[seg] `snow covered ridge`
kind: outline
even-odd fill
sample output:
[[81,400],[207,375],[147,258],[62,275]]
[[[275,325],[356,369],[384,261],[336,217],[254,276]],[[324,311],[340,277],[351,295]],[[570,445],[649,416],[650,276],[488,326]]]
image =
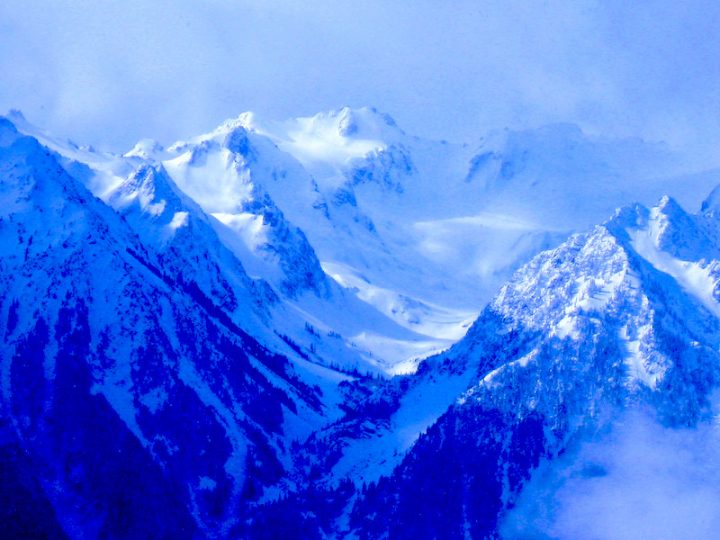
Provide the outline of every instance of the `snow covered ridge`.
[[[639,205],[623,208],[610,221],[537,256],[519,270],[483,312],[463,340],[445,355],[427,362],[457,371],[470,368],[474,374],[468,388],[440,419],[422,435],[392,475],[379,481],[356,507],[351,524],[378,535],[381,522],[423,535],[422,530],[443,531],[450,537],[462,537],[467,530],[472,538],[496,534],[501,523],[509,538],[540,535],[542,529],[520,528],[518,512],[503,516],[522,492],[526,480],[541,463],[550,468],[556,457],[610,426],[629,409],[649,410],[666,426],[693,426],[712,421],[719,414],[713,394],[720,380],[720,341],[718,256],[720,221],[707,203],[703,214],[690,215],[667,196],[652,210]],[[457,494],[441,510],[432,502],[432,494],[440,492]],[[382,508],[372,520],[364,517],[375,505]],[[442,469],[429,477],[430,462]],[[425,482],[419,490],[416,480],[422,476]]]
[[[62,156],[64,167],[98,197],[116,207],[121,202],[115,193],[139,167],[151,166],[170,179],[173,187],[209,215],[221,243],[235,255],[250,276],[267,282],[289,308],[310,325],[340,336],[348,357],[332,363],[391,373],[414,371],[420,359],[446,349],[464,334],[471,320],[518,267],[540,251],[560,244],[568,235],[598,223],[619,206],[636,201],[651,203],[667,192],[690,206],[700,205],[696,195],[715,187],[713,173],[694,174],[662,145],[585,136],[575,125],[553,125],[530,131],[490,133],[470,145],[421,139],[403,131],[390,116],[372,108],[344,109],[278,122],[243,113],[205,134],[164,146],[145,138],[123,156],[105,154],[44,134],[16,113],[11,117],[22,132],[33,136]],[[306,354],[313,345],[302,330],[298,333],[287,328],[282,333],[303,344]],[[169,216],[167,231],[181,229],[185,223],[183,211]],[[160,212],[164,197],[156,197],[156,203],[142,212]],[[684,174],[682,183],[673,179]]]
[[[253,538],[257,537],[480,538],[518,529],[509,511],[534,473],[633,407],[649,408],[667,426],[693,426],[715,417],[720,343],[718,292],[720,233],[716,190],[693,215],[667,196],[655,207],[627,205],[605,223],[586,230],[587,221],[624,198],[622,160],[634,174],[651,178],[664,151],[635,142],[594,141],[566,125],[492,136],[475,147],[414,139],[377,110],[345,110],[280,124],[263,124],[248,113],[196,138],[166,148],[147,140],[123,156],[105,154],[47,137],[18,117],[0,120],[0,454],[11,466],[1,490],[15,501],[13,518],[0,511],[16,536]],[[644,200],[671,180],[650,181],[635,195]],[[684,199],[708,178],[699,174],[677,194]],[[544,204],[551,209],[546,217],[535,206]]]
[[[3,443],[6,450],[31,455],[30,462],[20,461],[7,489],[26,494],[23,522],[35,514],[32,504],[54,508],[37,526],[76,531],[93,536],[142,535],[141,531],[182,536],[230,527],[240,519],[233,509],[242,500],[259,496],[243,491],[252,476],[282,477],[284,446],[276,434],[303,430],[308,423],[323,417],[319,387],[312,382],[325,380],[321,372],[299,378],[295,366],[260,342],[267,300],[243,272],[238,262],[217,246],[203,216],[187,214],[187,226],[177,229],[174,239],[160,238],[167,227],[163,213],[173,213],[180,201],[153,171],[143,170],[120,190],[121,209],[129,211],[124,219],[63,170],[56,156],[32,138],[20,135],[8,121],[0,123],[1,262],[2,364],[0,368]],[[138,219],[135,201],[159,227],[140,238],[129,225]],[[149,509],[175,518],[151,522],[140,515]],[[118,504],[127,505],[126,516],[102,518]],[[183,235],[185,227],[197,230],[209,244]],[[232,275],[215,267],[224,260],[235,264]],[[243,326],[253,330],[253,337],[236,323],[235,309],[241,309]],[[162,195],[166,204],[158,211],[148,199]],[[131,185],[140,187],[139,202],[126,195]],[[107,491],[106,485],[126,485],[120,492]],[[177,486],[182,486],[182,496],[174,495]]]

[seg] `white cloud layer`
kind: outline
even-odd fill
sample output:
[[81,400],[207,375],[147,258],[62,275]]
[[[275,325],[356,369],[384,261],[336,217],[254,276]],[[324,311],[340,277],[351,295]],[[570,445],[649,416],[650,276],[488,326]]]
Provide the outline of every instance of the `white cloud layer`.
[[598,132],[668,140],[700,155],[709,155],[720,136],[720,4],[711,0],[626,2],[598,0],[530,2],[517,0],[397,1],[310,0],[306,2],[245,0],[161,0],[157,1],[7,0],[0,4],[0,109],[22,108],[33,122],[87,142],[127,149],[139,137],[150,136],[166,142],[200,132],[244,110],[253,110],[269,118],[285,118],[339,107],[373,105],[392,114],[408,131],[469,141],[489,128],[533,126],[556,121],[572,121]]
[[515,509],[506,516],[503,531],[504,537],[516,539],[631,540],[642,538],[692,539],[720,537],[720,428],[716,425],[702,425],[696,429],[669,429],[645,415],[633,411],[614,426],[611,432],[556,461],[539,469],[524,490]]

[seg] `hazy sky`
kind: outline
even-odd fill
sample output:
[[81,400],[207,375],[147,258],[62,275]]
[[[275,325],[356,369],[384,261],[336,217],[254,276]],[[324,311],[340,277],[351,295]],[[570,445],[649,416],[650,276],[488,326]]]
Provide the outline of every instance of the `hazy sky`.
[[142,136],[155,137],[166,143],[210,128],[226,118],[250,109],[269,119],[305,115],[342,106],[373,105],[393,115],[404,129],[422,135],[472,141],[489,128],[534,126],[553,121],[572,121],[596,133],[637,135],[681,145],[693,152],[711,152],[720,137],[720,2],[710,1],[495,1],[392,0],[376,1],[169,0],[165,1],[3,0],[0,4],[0,110],[19,107],[31,121],[54,132],[110,148],[123,149]]

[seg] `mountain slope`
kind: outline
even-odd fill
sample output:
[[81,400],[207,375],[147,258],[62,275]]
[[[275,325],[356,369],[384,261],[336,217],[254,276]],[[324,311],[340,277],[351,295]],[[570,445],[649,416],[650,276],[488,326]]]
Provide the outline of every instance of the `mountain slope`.
[[313,177],[294,183],[300,177],[289,173],[286,185],[308,191],[310,185],[325,216],[302,205],[287,205],[287,216],[304,230],[326,271],[339,283],[400,324],[433,339],[451,343],[462,337],[479,307],[488,302],[511,273],[537,253],[560,244],[571,233],[584,231],[610,214],[616,207],[636,201],[651,203],[667,192],[695,206],[698,192],[705,193],[717,183],[717,174],[688,176],[676,181],[672,178],[686,172],[686,166],[664,146],[631,139],[611,139],[589,136],[573,125],[552,125],[528,131],[491,133],[473,145],[426,140],[407,134],[388,116],[370,108],[344,109],[283,122],[266,122],[248,113],[237,118],[250,135],[269,137],[281,151],[292,155]]
[[[319,196],[311,178],[293,158],[280,152],[268,139],[246,131],[239,121],[229,121],[211,133],[174,145],[167,151],[152,141],[144,140],[123,156],[102,154],[51,138],[18,117],[23,131],[37,137],[62,156],[61,162],[68,173],[80,179],[96,195],[125,215],[137,233],[157,249],[172,252],[179,272],[192,272],[199,260],[206,277],[197,280],[206,294],[222,294],[229,284],[247,279],[236,273],[234,258],[253,276],[252,285],[263,305],[262,322],[249,329],[254,334],[263,333],[263,342],[276,342],[273,347],[319,364],[341,366],[345,369],[372,372],[391,370],[405,358],[421,356],[430,348],[439,346],[438,342],[401,325],[338,285],[323,272],[313,249],[300,229],[288,221],[270,196],[270,191],[302,216],[308,204],[317,206],[310,215],[323,216],[322,206],[312,202]],[[242,326],[248,322],[240,307],[235,321]],[[179,187],[176,181],[203,205],[202,209]],[[305,184],[308,188],[307,198],[297,197]]]
[[[605,139],[586,135],[574,126],[558,125],[520,132],[491,133],[474,145],[420,139],[403,131],[389,116],[371,108],[345,109],[282,122],[266,122],[247,112],[209,132],[166,148],[146,139],[120,158],[47,137],[18,117],[23,131],[35,136],[65,157],[65,167],[104,201],[140,167],[162,165],[174,185],[216,220],[210,221],[223,244],[239,259],[251,276],[269,282],[283,300],[273,324],[298,317],[301,322],[280,330],[308,354],[326,348],[318,361],[327,365],[329,354],[341,357],[335,362],[352,369],[405,373],[415,370],[420,359],[449,347],[463,336],[480,309],[515,269],[539,252],[559,244],[570,233],[584,230],[617,207],[635,200],[651,202],[667,190],[685,201],[694,201],[697,192],[709,189],[717,181],[711,173],[687,175],[687,168],[667,148],[634,140]],[[324,336],[310,339],[303,329],[306,323]]]
[[[212,132],[167,149],[145,140],[123,156],[103,154],[44,136],[24,136],[4,118],[0,125],[0,447],[9,503],[2,514],[20,534],[84,536],[452,538],[498,536],[498,523],[519,498],[534,471],[615,422],[629,408],[649,409],[667,426],[696,425],[716,415],[712,393],[718,382],[720,230],[717,189],[702,205],[702,214],[689,214],[670,197],[651,208],[627,206],[606,223],[561,241],[607,206],[632,195],[623,188],[629,174],[644,178],[667,164],[664,151],[638,142],[593,140],[567,125],[494,137],[477,148],[412,138],[376,110],[345,110],[266,128],[246,114]],[[474,240],[484,247],[489,275],[462,269],[452,256],[437,267],[419,247],[470,253]],[[452,298],[488,294],[490,284],[528,259],[476,318]],[[457,342],[454,346],[419,363],[419,358]],[[367,372],[409,373],[401,376],[366,376]],[[648,182],[647,195],[667,181]],[[600,184],[608,188],[603,197],[592,197]],[[543,205],[555,210],[541,221]],[[531,258],[540,247],[558,246]]]
[[[187,273],[177,276],[175,267],[148,251],[124,220],[66,173],[54,156],[33,138],[19,135],[5,119],[0,129],[1,269],[0,332],[3,336],[1,379],[4,442],[28,455],[30,464],[18,459],[8,464],[19,473],[37,475],[43,491],[36,504],[52,504],[64,531],[81,531],[90,536],[136,537],[140,534],[187,536],[194,532],[213,535],[240,519],[244,510],[273,484],[287,482],[288,444],[304,424],[324,421],[320,387],[306,385],[285,358],[272,352],[236,325],[228,314]],[[308,380],[320,378],[304,372]]]
[[571,443],[609,423],[623,410],[635,406],[651,407],[666,425],[694,425],[713,416],[709,395],[719,380],[720,322],[718,318],[718,235],[720,224],[712,213],[695,216],[686,214],[673,200],[666,198],[651,211],[639,206],[623,209],[610,222],[584,235],[575,236],[557,249],[539,255],[517,273],[481,315],[465,339],[442,359],[434,360],[440,370],[444,364],[471,364],[477,382],[422,436],[392,475],[372,486],[355,507],[351,521],[360,537],[377,537],[389,522],[389,538],[462,537],[466,532],[475,538],[495,535],[499,514],[511,503],[540,459],[552,459]]

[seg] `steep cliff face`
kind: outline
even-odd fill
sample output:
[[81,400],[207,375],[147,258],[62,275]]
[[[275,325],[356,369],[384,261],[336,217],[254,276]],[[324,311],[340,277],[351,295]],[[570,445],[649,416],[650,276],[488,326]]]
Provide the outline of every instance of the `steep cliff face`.
[[[288,221],[271,196],[270,190],[278,189],[279,176],[288,174],[288,168],[296,176],[295,195],[312,204],[312,193],[301,193],[302,187],[312,189],[305,181],[309,180],[300,167],[281,155],[270,142],[252,135],[238,122],[228,122],[216,130],[193,141],[177,143],[170,148],[171,157],[164,162],[174,181],[207,212],[212,214],[234,232],[247,250],[264,263],[265,268],[260,270],[287,296],[294,298],[307,291],[323,297],[329,295],[329,284],[312,247],[302,231]],[[255,266],[250,258],[244,257],[244,264]],[[285,185],[283,189],[293,189],[293,186]]]

